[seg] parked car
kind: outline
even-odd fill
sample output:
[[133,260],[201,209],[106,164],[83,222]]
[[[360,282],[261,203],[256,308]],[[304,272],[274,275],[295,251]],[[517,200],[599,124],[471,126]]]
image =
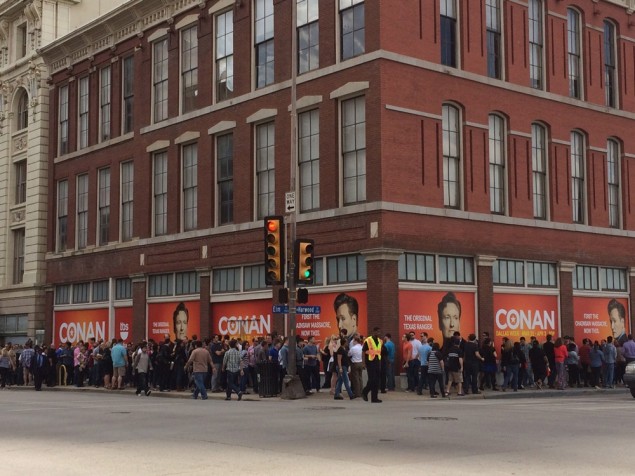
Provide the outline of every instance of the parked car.
[[635,362],[631,362],[627,364],[625,374],[623,378],[625,384],[630,390],[631,394],[635,399]]

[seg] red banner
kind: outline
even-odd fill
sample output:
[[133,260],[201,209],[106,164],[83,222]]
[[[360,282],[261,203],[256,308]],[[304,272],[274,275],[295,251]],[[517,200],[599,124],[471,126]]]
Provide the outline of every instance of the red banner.
[[612,337],[622,345],[627,339],[627,335],[629,331],[628,308],[628,299],[624,298],[592,297],[573,297],[574,329],[574,339],[579,345],[585,337],[592,341],[605,339],[609,336],[614,336]]
[[500,349],[503,337],[507,337],[513,342],[519,341],[520,337],[525,337],[526,341],[530,342],[530,337],[534,336],[541,343],[545,341],[547,333],[557,338],[559,326],[559,320],[558,297],[553,295],[535,295],[494,293],[494,337],[496,349]]
[[132,307],[128,307],[124,308],[115,308],[115,317],[114,338],[118,339],[122,339],[126,344],[132,342],[132,328],[133,312]]
[[68,341],[74,344],[80,341],[86,342],[91,338],[106,340],[110,338],[108,333],[109,319],[109,313],[108,309],[93,309],[89,310],[57,311],[54,314],[54,343],[59,345]]
[[147,330],[147,337],[157,342],[162,341],[167,337],[171,340],[177,339],[190,339],[195,335],[200,338],[200,301],[189,301],[187,302],[153,303],[148,305]]
[[444,338],[452,337],[454,332],[459,332],[465,340],[470,333],[475,333],[475,292],[420,291],[406,291],[402,290],[399,294],[399,327],[401,336],[392,336],[395,343],[400,342],[404,334],[415,331],[415,336],[418,340],[424,331],[442,347]]
[[[308,303],[297,306],[315,307],[319,306],[321,312],[313,314],[296,314],[296,333],[305,339],[313,335],[317,343],[324,343],[330,335],[339,333],[340,327],[346,328],[349,335],[357,331],[366,336],[367,328],[366,293],[361,291],[344,293],[310,294]],[[272,302],[269,298],[264,300],[238,301],[213,303],[211,307],[212,325],[213,333],[235,337],[248,338],[263,336],[275,331],[282,335],[286,333],[285,327],[284,314],[272,314]],[[336,302],[338,306],[337,313],[335,307]]]

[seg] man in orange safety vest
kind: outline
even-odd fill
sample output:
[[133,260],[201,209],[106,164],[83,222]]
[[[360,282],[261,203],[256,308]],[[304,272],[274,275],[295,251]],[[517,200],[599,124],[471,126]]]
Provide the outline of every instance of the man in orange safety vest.
[[381,375],[381,353],[383,342],[380,336],[380,331],[379,327],[374,327],[372,336],[369,336],[364,342],[362,350],[364,357],[364,365],[367,371],[368,379],[367,384],[364,388],[362,394],[364,400],[368,402],[368,393],[371,392],[371,402],[381,404],[382,400],[378,399],[378,393]]

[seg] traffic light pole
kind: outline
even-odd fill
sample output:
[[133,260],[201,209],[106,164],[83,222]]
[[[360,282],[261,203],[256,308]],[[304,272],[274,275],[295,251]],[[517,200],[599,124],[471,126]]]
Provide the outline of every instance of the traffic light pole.
[[[301,398],[305,396],[303,391],[293,391],[297,386],[298,380],[296,362],[296,298],[295,267],[293,254],[296,237],[296,211],[294,209],[287,214],[288,231],[287,250],[287,281],[289,292],[289,311],[288,315],[289,321],[288,352],[287,376],[282,396],[284,398]],[[291,111],[290,115],[291,129],[290,168],[290,191],[295,194],[296,184],[297,150],[298,146],[297,127],[297,94],[296,90],[297,82],[297,2],[292,0],[291,45]]]

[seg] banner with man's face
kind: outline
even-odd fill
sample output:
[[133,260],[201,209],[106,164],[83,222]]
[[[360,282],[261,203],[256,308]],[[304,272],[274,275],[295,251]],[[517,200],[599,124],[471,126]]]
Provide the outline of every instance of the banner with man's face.
[[147,327],[147,337],[158,342],[163,341],[167,336],[170,340],[179,339],[191,339],[194,335],[200,336],[200,301],[190,301],[184,302],[176,301],[178,302],[160,303],[154,303],[148,304]]
[[605,339],[609,336],[612,336],[614,340],[621,344],[626,341],[630,326],[628,321],[628,298],[590,297],[573,297],[573,303],[574,325],[574,338],[576,343],[580,344],[584,338],[590,339],[592,341]]
[[[417,339],[425,332],[442,347],[444,339],[452,337],[455,332],[459,332],[462,338],[467,339],[468,335],[475,332],[476,311],[475,302],[475,292],[421,291],[400,290],[399,295],[399,319],[400,339],[407,333],[414,332]],[[397,336],[392,336],[395,343]]]

